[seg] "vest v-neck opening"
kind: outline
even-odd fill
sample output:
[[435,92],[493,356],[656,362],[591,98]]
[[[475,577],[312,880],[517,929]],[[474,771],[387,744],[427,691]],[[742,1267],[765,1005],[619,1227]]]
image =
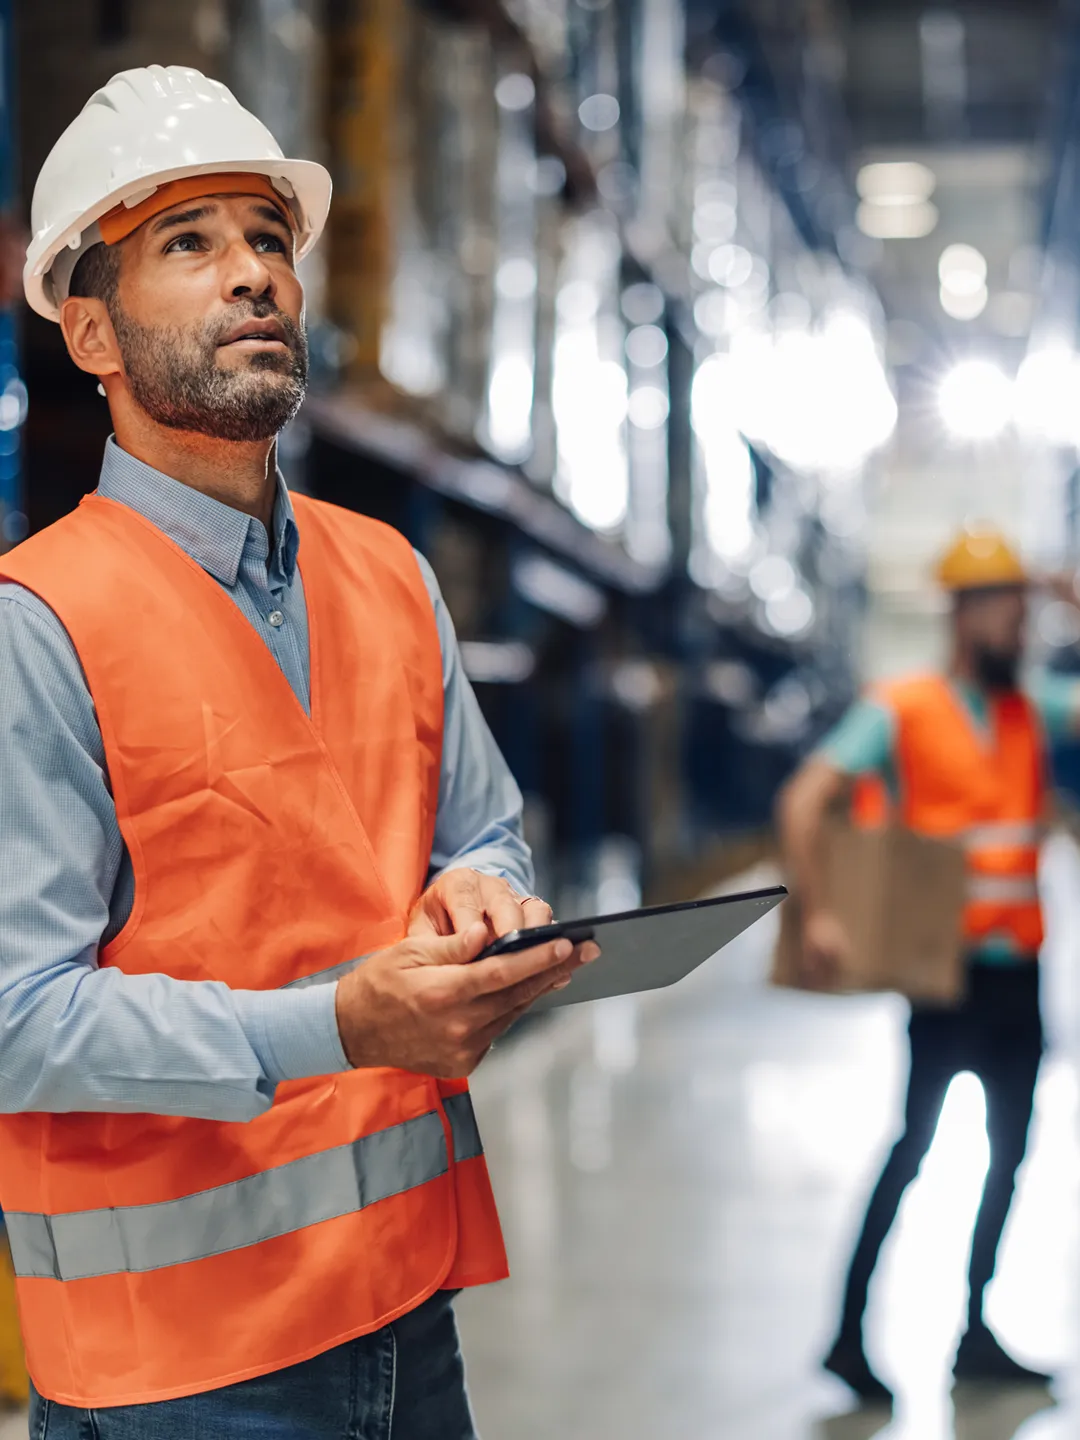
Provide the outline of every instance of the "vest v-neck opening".
[[995,702],[990,696],[985,697],[986,711],[985,719],[980,717],[969,703],[963,683],[951,676],[946,676],[945,681],[950,697],[974,735],[981,748],[991,755],[997,751],[997,720]]

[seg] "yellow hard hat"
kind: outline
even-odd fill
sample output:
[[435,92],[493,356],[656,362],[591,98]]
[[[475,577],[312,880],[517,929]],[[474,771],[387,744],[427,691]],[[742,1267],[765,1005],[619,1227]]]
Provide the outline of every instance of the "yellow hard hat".
[[962,530],[939,561],[936,574],[939,583],[944,589],[955,592],[964,590],[1008,586],[1021,586],[1028,583],[1028,577],[1019,556],[1001,532],[990,526],[971,526]]

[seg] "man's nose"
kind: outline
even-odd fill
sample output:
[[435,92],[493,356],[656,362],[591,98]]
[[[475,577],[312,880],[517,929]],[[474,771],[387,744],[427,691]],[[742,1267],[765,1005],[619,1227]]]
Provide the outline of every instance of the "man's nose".
[[231,297],[235,299],[247,296],[274,295],[274,278],[270,269],[256,251],[246,241],[230,247],[226,273],[226,289]]

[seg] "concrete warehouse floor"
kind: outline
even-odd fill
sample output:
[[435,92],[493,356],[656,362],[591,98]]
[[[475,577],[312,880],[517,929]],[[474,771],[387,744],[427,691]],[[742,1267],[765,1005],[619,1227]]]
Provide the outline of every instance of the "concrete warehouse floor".
[[989,1309],[1001,1337],[1019,1357],[1059,1373],[1057,1409],[1043,1393],[968,1391],[949,1398],[947,1366],[965,1303],[966,1249],[987,1156],[980,1086],[971,1075],[954,1081],[933,1150],[905,1203],[871,1295],[869,1353],[901,1398],[897,1415],[844,1415],[846,1391],[815,1368],[832,1330],[844,1266],[866,1195],[899,1124],[906,1006],[894,997],[836,999],[770,991],[763,983],[772,934],[769,921],[684,984],[655,998],[571,1009],[491,1056],[476,1079],[477,1105],[511,1252],[512,1281],[458,1301],[472,1388],[483,1440],[923,1440],[1076,1440],[1080,1410],[1069,1408],[1080,1333],[1078,1250],[1080,1239],[1080,855],[1063,838],[1050,845],[1044,867],[1052,930],[1045,961],[1044,1003],[1052,1044],[1041,1075],[1033,1140]]

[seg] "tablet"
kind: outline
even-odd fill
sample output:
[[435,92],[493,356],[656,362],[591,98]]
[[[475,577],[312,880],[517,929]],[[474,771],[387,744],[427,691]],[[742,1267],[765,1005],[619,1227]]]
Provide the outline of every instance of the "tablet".
[[771,911],[788,895],[785,887],[775,888],[617,913],[510,932],[489,946],[477,959],[524,950],[563,937],[577,944],[594,939],[603,952],[595,962],[577,971],[569,987],[547,994],[534,1004],[531,1013],[549,1008],[670,986],[709,959]]

